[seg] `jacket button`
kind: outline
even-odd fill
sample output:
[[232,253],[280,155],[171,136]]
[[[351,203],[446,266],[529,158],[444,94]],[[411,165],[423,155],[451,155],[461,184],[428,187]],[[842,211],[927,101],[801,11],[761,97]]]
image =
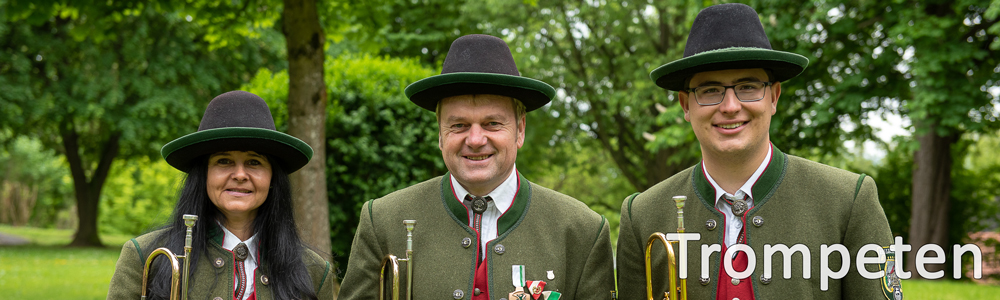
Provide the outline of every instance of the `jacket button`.
[[497,244],[494,249],[495,253],[502,255],[505,251],[505,247],[501,244]]
[[224,266],[225,265],[225,261],[221,258],[216,258],[214,261],[214,265],[216,268],[220,268]]
[[760,280],[765,285],[770,283],[771,282],[771,278],[769,277],[764,277],[764,275],[761,275]]
[[462,299],[464,296],[464,292],[461,290],[460,289],[456,289],[453,293],[454,300],[455,299]]
[[756,216],[752,218],[752,222],[755,226],[760,227],[762,226],[763,222],[763,218],[760,216]]
[[481,290],[479,288],[475,288],[474,291],[473,295],[476,296],[477,296],[481,294]]
[[260,280],[263,285],[268,285],[269,283],[269,278],[265,275],[261,275]]
[[464,238],[463,238],[461,243],[464,248],[468,248],[471,246],[472,242],[471,238],[467,237],[466,237]]
[[708,230],[713,230],[717,227],[717,223],[714,219],[710,219],[706,221],[705,225]]
[[223,300],[223,298],[221,297],[214,297],[213,300]]
[[708,285],[710,281],[710,278],[706,277],[703,277],[699,278],[699,283],[702,285]]

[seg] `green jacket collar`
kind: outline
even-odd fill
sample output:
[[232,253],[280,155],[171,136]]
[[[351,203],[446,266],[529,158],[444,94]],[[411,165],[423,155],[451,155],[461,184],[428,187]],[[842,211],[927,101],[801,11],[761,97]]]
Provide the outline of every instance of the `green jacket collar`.
[[223,243],[223,240],[225,235],[221,228],[214,220],[211,224],[215,226],[208,226],[208,230],[207,235],[210,240],[216,242],[220,247]]
[[[752,191],[756,198],[754,201],[754,206],[749,213],[752,213],[762,207],[774,193],[780,184],[787,169],[787,156],[772,144],[772,154],[771,159],[764,171],[752,187]],[[700,201],[710,210],[715,211],[715,189],[708,180],[704,172],[703,163],[699,162],[692,171],[691,179],[693,187]]]
[[[517,176],[517,183],[518,187],[513,201],[509,209],[502,214],[498,221],[498,236],[502,235],[514,226],[519,220],[523,218],[527,211],[531,196],[531,191],[530,184],[518,171]],[[456,196],[450,180],[451,176],[449,171],[441,179],[441,196],[444,206],[456,222],[468,227],[469,221],[469,215],[468,210],[459,198]]]

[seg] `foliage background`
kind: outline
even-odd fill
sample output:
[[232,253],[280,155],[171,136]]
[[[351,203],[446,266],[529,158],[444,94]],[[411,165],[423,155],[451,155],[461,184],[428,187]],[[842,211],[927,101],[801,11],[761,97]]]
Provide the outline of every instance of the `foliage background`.
[[[527,142],[519,153],[518,170],[535,182],[575,197],[610,220],[615,241],[621,200],[700,160],[699,148],[672,94],[656,88],[648,78],[649,70],[680,57],[691,21],[702,7],[723,2],[743,2],[757,8],[774,48],[809,56],[811,65],[802,76],[783,85],[782,111],[773,118],[771,134],[776,145],[790,153],[874,177],[894,235],[909,237],[912,219],[914,153],[922,147],[917,137],[939,130],[954,138],[947,148],[952,159],[948,243],[961,243],[968,232],[998,229],[1000,182],[1000,140],[998,134],[1000,75],[1000,1],[813,0],[681,1],[439,0],[343,0],[319,5],[327,39],[327,179],[332,249],[328,249],[344,269],[361,203],[444,173],[433,114],[410,104],[401,91],[407,84],[437,73],[452,40],[464,34],[485,33],[506,39],[523,75],[546,81],[560,89],[553,103],[528,115]],[[94,178],[102,145],[117,133],[123,139],[99,198],[97,225],[100,233],[137,235],[156,226],[173,204],[182,174],[165,165],[156,153],[165,142],[195,130],[201,112],[212,96],[240,87],[267,99],[279,130],[287,130],[287,75],[281,25],[274,1],[252,0],[221,3],[195,1],[77,2],[0,0],[0,162],[3,199],[12,199],[15,185],[34,198],[26,225],[75,229],[79,204],[57,120],[78,129],[85,178]],[[896,115],[905,119],[900,128],[885,128],[880,121]],[[933,120],[945,128],[921,129],[920,120]],[[16,208],[0,201],[2,213]],[[883,132],[903,132],[894,138],[883,137]]]

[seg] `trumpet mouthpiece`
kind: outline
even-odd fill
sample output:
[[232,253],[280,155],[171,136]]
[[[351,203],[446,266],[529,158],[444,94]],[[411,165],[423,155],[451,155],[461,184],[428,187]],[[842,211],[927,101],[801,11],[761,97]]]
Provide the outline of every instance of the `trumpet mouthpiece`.
[[686,199],[688,197],[684,196],[673,196],[672,198],[676,205],[677,209],[683,209],[685,205]]
[[198,216],[196,215],[188,214],[184,214],[183,217],[185,225],[189,227],[194,226],[195,222],[198,218]]

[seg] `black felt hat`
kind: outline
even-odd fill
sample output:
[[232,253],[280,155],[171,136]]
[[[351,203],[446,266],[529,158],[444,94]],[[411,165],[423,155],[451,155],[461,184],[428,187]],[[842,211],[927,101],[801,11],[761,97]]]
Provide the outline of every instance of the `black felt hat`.
[[492,94],[512,97],[521,101],[528,112],[539,108],[551,101],[555,94],[555,88],[541,81],[521,76],[518,70],[508,46],[502,39],[490,35],[473,34],[460,37],[453,42],[442,66],[441,74],[422,79],[407,86],[404,91],[411,101],[421,107],[435,112],[438,100],[451,96],[473,94]]
[[266,102],[257,95],[243,91],[231,91],[215,97],[209,104],[199,126],[198,131],[176,139],[163,146],[160,153],[170,165],[186,173],[194,159],[204,155],[224,151],[253,151],[265,154],[277,159],[283,170],[288,173],[292,173],[307,164],[313,154],[312,147],[299,139],[276,130],[272,116]]
[[693,23],[687,40],[683,58],[663,65],[653,70],[650,75],[657,85],[668,90],[678,91],[686,89],[685,80],[697,73],[716,70],[762,68],[770,70],[774,76],[773,81],[783,81],[793,78],[802,72],[809,62],[808,58],[794,53],[773,50],[755,10],[747,5],[735,3],[710,6],[701,11]]

